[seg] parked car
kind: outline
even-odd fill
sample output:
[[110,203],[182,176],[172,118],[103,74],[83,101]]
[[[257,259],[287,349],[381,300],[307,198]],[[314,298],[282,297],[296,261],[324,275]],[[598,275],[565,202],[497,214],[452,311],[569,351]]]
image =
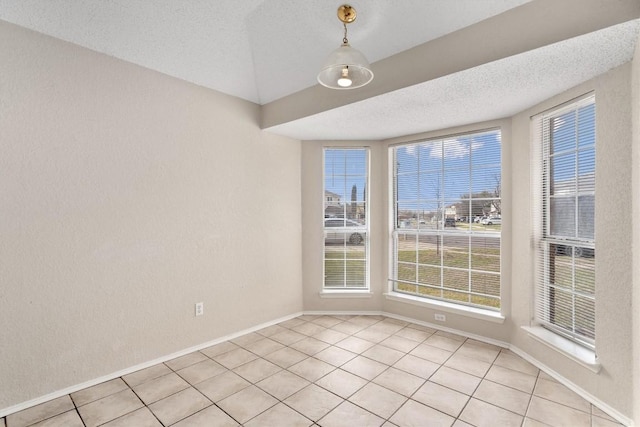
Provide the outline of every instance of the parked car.
[[485,225],[501,225],[501,217],[490,217],[483,219],[481,223]]
[[454,218],[445,218],[444,227],[456,227],[456,223]]
[[364,240],[363,232],[357,232],[352,229],[357,228],[363,229],[365,226],[357,221],[341,218],[325,218],[325,243],[337,243],[341,244],[348,243],[355,245],[363,244]]
[[570,246],[557,244],[552,246],[555,246],[555,255],[563,255],[570,256],[574,253],[576,257],[587,257],[592,258],[595,254],[594,248],[590,248],[575,246]]

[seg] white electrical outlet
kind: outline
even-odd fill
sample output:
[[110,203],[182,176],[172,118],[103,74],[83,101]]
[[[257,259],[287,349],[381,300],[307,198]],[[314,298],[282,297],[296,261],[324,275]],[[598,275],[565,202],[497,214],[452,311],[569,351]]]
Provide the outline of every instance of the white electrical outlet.
[[436,321],[440,321],[445,322],[446,320],[446,316],[443,314],[434,314],[434,316]]
[[204,314],[204,303],[202,302],[200,302],[195,304],[195,316],[200,316]]

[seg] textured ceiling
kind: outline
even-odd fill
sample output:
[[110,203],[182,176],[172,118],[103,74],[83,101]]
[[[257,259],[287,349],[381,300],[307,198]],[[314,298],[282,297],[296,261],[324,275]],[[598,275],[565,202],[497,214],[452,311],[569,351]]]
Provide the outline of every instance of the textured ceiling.
[[[0,19],[210,88],[254,102],[263,104],[316,84],[316,74],[329,53],[341,44],[343,34],[342,25],[336,17],[336,9],[342,2],[334,0],[301,1],[297,0],[192,0],[186,1],[164,0],[0,0]],[[401,0],[351,1],[358,13],[357,21],[349,25],[349,38],[352,45],[365,53],[369,61],[373,62],[482,20],[524,3],[529,0]]]
[[[340,44],[343,30],[334,12],[343,1],[239,0],[0,0],[0,19],[209,88],[267,106],[300,94],[315,86],[317,71],[328,54]],[[281,120],[267,130],[301,139],[381,139],[507,116],[629,60],[638,34],[638,21],[620,25],[454,72],[422,83],[348,100],[348,96],[327,89],[320,94],[324,98],[346,99],[340,105]],[[558,4],[546,0],[358,0],[349,3],[358,10],[358,20],[349,26],[349,38],[352,45],[362,51],[372,63],[390,58],[408,49],[441,39],[480,22],[529,5],[552,14]],[[612,5],[604,0],[581,0],[605,9]],[[448,61],[446,54],[429,61]],[[318,101],[313,95],[306,100],[307,104]],[[628,4],[636,0],[619,0],[619,4]],[[490,52],[494,47],[488,45],[481,48]],[[571,3],[577,0],[553,0]],[[639,17],[634,13],[629,20]]]
[[299,139],[342,139],[379,140],[507,117],[537,104],[554,95],[590,79],[632,59],[640,27],[640,20],[634,20],[625,23],[486,64],[423,83],[272,127],[269,131]]

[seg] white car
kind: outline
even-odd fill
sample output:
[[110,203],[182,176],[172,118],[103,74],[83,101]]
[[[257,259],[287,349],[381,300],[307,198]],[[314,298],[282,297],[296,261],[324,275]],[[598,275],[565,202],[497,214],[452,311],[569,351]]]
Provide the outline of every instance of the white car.
[[366,226],[353,220],[341,218],[325,218],[325,243],[337,243],[342,244],[346,242],[355,245],[363,244],[365,230],[361,233],[354,230],[355,228],[365,229]]
[[501,217],[491,217],[487,218],[485,218],[480,222],[484,225],[501,225]]

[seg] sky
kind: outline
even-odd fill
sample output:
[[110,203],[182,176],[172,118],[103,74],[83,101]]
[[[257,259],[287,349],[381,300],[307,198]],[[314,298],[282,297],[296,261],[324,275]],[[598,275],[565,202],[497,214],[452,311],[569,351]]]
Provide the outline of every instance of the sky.
[[553,145],[551,149],[553,180],[557,182],[565,182],[575,177],[577,169],[578,177],[587,177],[595,172],[595,104],[590,104],[578,109],[577,114],[573,111],[564,114],[552,119],[552,127]]
[[[477,193],[484,191],[494,191],[500,178],[501,168],[501,141],[500,132],[496,130],[476,134],[436,140],[401,146],[392,149],[395,153],[398,166],[398,198],[401,202],[401,210],[437,210],[442,204],[447,205],[458,202],[462,194]],[[365,201],[364,193],[368,162],[368,151],[364,149],[325,149],[324,164],[325,190],[340,195],[342,201],[350,202],[352,198],[352,187],[356,185],[357,201]],[[419,169],[420,174],[414,173]]]
[[[476,194],[486,191],[494,194],[501,180],[501,135],[499,129],[483,132],[421,142],[392,148],[397,167],[396,188],[400,211],[434,212],[438,209],[458,203],[463,195]],[[591,104],[578,109],[578,113],[567,113],[553,119],[552,178],[561,187],[566,189],[566,183],[578,172],[580,191],[593,191],[588,187],[593,180],[595,168],[595,157],[594,153],[595,133],[594,123],[595,105]],[[325,190],[339,195],[343,203],[352,201],[352,189],[355,184],[357,193],[356,200],[362,202],[367,198],[364,194],[369,161],[367,148],[334,149],[326,148],[325,152],[324,181]],[[386,189],[373,189],[373,191],[386,191]]]
[[399,210],[403,210],[434,212],[443,206],[449,206],[459,202],[462,196],[487,191],[493,194],[501,179],[501,139],[500,130],[486,132],[421,142],[411,145],[400,146],[394,149],[397,168],[397,198],[399,202]]
[[325,171],[324,175],[325,179],[324,185],[325,190],[340,195],[342,201],[351,202],[353,184],[356,185],[357,197],[356,201],[365,201],[364,192],[368,166],[368,152],[365,148],[353,149],[344,149],[325,149]]

